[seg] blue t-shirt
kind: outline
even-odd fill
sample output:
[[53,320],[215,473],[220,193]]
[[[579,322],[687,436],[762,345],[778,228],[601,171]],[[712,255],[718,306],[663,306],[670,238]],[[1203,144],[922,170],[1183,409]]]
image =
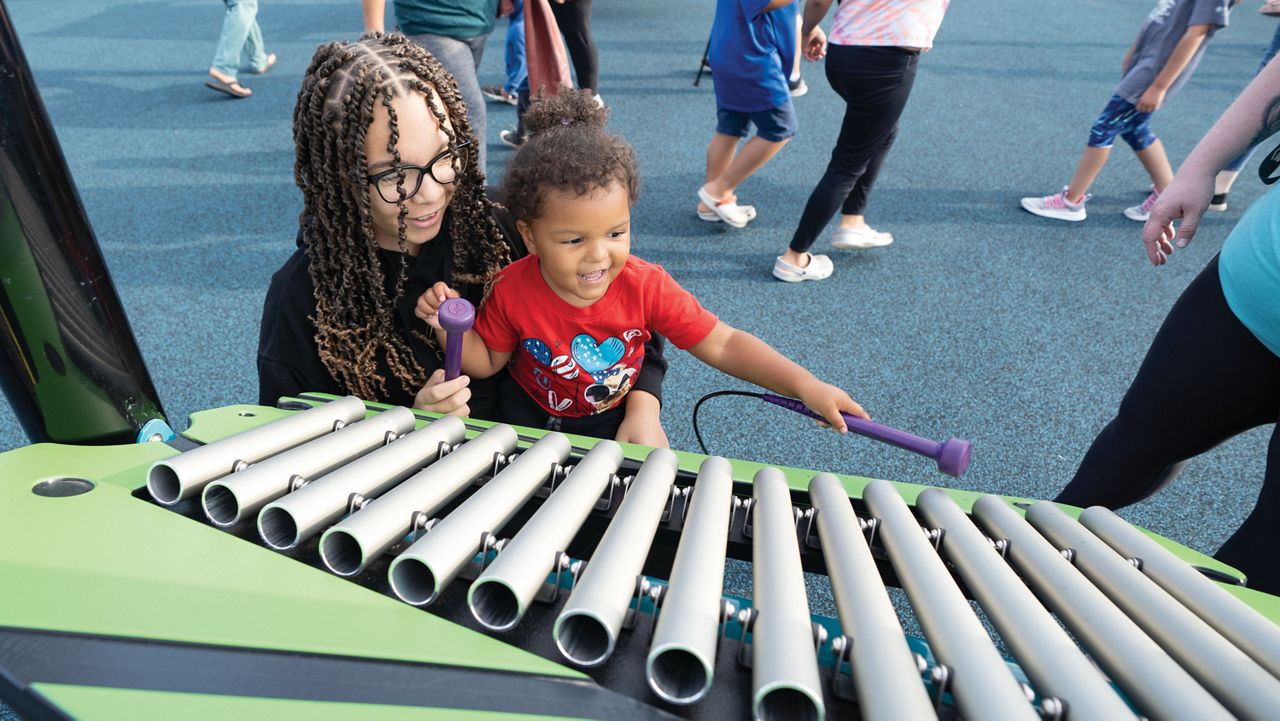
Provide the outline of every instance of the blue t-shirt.
[[787,80],[796,57],[797,11],[795,2],[765,13],[770,0],[717,0],[708,57],[712,72],[717,104],[721,108],[744,112],[755,112],[784,106],[791,99]]
[[1273,353],[1280,357],[1280,186],[1275,187],[1252,204],[1229,235],[1219,256],[1219,277],[1228,305],[1243,325]]

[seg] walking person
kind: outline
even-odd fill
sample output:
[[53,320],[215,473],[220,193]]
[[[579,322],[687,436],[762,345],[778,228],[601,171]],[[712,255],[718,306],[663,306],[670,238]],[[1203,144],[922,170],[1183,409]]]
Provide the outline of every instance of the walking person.
[[843,0],[836,11],[830,36],[825,40],[819,24],[831,7],[831,0],[807,0],[802,31],[804,54],[810,61],[826,56],[825,70],[830,86],[847,102],[842,125],[826,171],[810,195],[787,250],[775,260],[773,277],[786,282],[826,279],[834,272],[829,257],[808,252],[838,210],[842,214],[830,244],[836,249],[864,249],[888,245],[894,240],[890,233],[876,231],[866,223],[865,210],[874,183],[897,134],[898,122],[912,90],[920,54],[931,48],[950,0]]
[[525,43],[524,0],[514,0],[512,13],[508,16],[508,28],[505,39],[504,65],[507,79],[503,85],[486,85],[481,88],[483,94],[490,100],[514,106],[518,103],[517,95],[522,86],[527,88],[527,65]]
[[591,0],[552,0],[550,6],[557,25],[563,36],[567,52],[573,66],[578,88],[590,90],[597,95],[599,91],[598,85],[599,73],[598,50],[591,33]]
[[[497,18],[511,14],[513,0],[392,0],[397,25],[401,31],[433,55],[454,79],[465,103],[477,141],[479,156],[479,168],[482,173],[486,171],[487,153],[485,138],[487,111],[477,75],[487,37],[495,26]],[[365,32],[385,30],[385,0],[362,0],[362,13]]]
[[1149,128],[1150,119],[1188,80],[1196,68],[1210,38],[1228,23],[1229,8],[1239,0],[1160,0],[1140,30],[1122,62],[1123,75],[1111,98],[1091,127],[1087,144],[1068,185],[1058,192],[1047,196],[1022,198],[1021,205],[1027,211],[1046,218],[1076,222],[1086,219],[1087,191],[1104,167],[1117,137],[1122,138],[1134,151],[1153,182],[1151,189],[1143,203],[1124,209],[1124,216],[1139,222],[1145,221],[1151,208],[1173,177],[1173,171],[1162,143]]
[[226,11],[213,63],[208,73],[211,79],[205,83],[209,88],[236,98],[248,98],[253,91],[238,82],[238,72],[244,59],[254,74],[264,74],[277,63],[277,55],[266,53],[261,31],[256,19],[258,8],[258,0],[224,0]]
[[[1228,195],[1242,168],[1246,165],[1253,154],[1254,148],[1250,148],[1229,163],[1215,178],[1214,194],[1207,209],[1220,212],[1228,209]],[[1268,47],[1264,52],[1255,74],[1260,73],[1280,50],[1280,25],[1279,23]],[[1262,8],[1264,15],[1269,7],[1276,13],[1280,13],[1280,0],[1269,0]]]
[[[706,153],[705,183],[697,190],[697,217],[710,222],[723,222],[735,228],[744,228],[757,215],[753,206],[737,204],[736,187],[769,162],[796,133],[797,123],[788,82],[796,50],[796,0],[717,0],[708,54],[716,97],[717,125]],[[748,135],[753,124],[757,133],[739,151],[738,142]]]

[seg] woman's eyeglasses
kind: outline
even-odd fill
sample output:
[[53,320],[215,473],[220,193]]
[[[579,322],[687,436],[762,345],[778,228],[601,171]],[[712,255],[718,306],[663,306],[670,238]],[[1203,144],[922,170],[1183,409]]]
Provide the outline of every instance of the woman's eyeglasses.
[[454,183],[466,167],[466,156],[458,152],[470,145],[470,140],[461,142],[438,154],[424,166],[403,164],[367,177],[369,183],[373,184],[382,199],[388,203],[396,203],[401,201],[402,197],[398,188],[399,173],[403,173],[403,198],[407,199],[415,195],[419,190],[425,177],[430,176],[437,184],[446,185]]

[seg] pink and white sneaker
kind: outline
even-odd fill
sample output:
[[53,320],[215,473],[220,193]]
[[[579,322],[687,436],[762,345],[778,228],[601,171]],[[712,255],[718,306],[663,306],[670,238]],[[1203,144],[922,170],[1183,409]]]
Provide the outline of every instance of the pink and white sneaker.
[[1085,204],[1090,197],[1087,193],[1079,203],[1072,203],[1066,199],[1067,186],[1061,191],[1052,195],[1041,197],[1025,197],[1021,199],[1021,206],[1029,212],[1044,217],[1075,222],[1082,221],[1086,218]]
[[1126,217],[1132,220],[1140,222],[1145,222],[1148,218],[1151,210],[1161,194],[1152,186],[1150,192],[1144,201],[1139,205],[1126,208],[1123,212]]

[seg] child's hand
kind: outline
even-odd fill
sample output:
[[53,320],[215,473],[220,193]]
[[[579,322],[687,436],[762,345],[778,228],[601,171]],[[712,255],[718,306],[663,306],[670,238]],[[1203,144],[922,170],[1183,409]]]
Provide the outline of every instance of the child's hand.
[[804,39],[802,45],[803,56],[809,61],[813,62],[821,59],[826,56],[828,40],[823,30],[819,26],[815,26],[811,32]]
[[870,420],[869,414],[842,389],[815,379],[798,394],[800,400],[809,408],[820,415],[839,433],[848,433],[847,423],[841,415],[842,412],[854,416]]
[[443,282],[438,282],[421,295],[415,306],[415,315],[424,321],[434,329],[438,331],[444,331],[438,320],[439,307],[446,299],[459,297],[459,293],[448,286]]
[[1135,106],[1139,112],[1148,113],[1153,113],[1161,106],[1165,97],[1167,91],[1154,86],[1149,86],[1139,98]]
[[669,447],[669,442],[661,424],[660,413],[660,402],[650,394],[644,391],[632,390],[623,401],[625,405],[625,414],[615,436],[615,441],[640,444],[655,447]]

